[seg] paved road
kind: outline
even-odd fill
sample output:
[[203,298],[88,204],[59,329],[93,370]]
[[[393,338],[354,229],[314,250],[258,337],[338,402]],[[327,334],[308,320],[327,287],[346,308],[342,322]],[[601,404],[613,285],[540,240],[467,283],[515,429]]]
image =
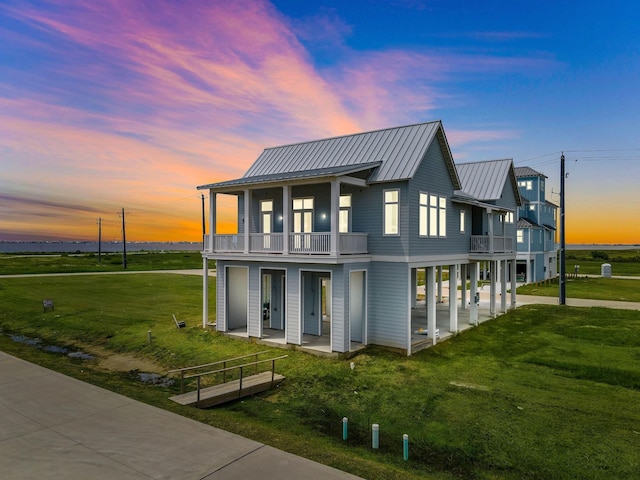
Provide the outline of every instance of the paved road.
[[127,480],[160,479],[183,480],[207,479],[244,480],[298,480],[355,480],[359,478],[349,474],[137,401],[63,375],[0,352],[0,479],[109,479]]

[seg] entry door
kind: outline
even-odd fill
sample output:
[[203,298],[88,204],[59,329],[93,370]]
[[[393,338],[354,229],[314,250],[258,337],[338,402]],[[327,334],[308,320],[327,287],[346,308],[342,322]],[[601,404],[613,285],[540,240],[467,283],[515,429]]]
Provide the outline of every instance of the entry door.
[[349,293],[349,313],[351,336],[351,341],[363,343],[364,339],[364,335],[366,308],[365,271],[350,272]]
[[271,247],[271,239],[273,216],[273,200],[265,200],[261,202],[261,216],[263,239],[263,249],[268,251]]
[[293,209],[294,229],[295,237],[294,246],[297,250],[303,248],[307,250],[311,248],[311,235],[300,235],[304,233],[311,233],[313,230],[313,198],[300,198],[293,200]]

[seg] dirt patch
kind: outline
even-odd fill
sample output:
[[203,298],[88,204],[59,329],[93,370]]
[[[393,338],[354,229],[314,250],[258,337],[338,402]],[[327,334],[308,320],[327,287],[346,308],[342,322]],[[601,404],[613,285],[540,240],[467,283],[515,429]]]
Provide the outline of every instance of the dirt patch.
[[166,368],[150,360],[138,357],[131,354],[125,354],[112,352],[101,347],[93,345],[78,345],[82,350],[95,356],[98,368],[108,371],[121,371],[125,372],[138,370],[136,371],[155,373],[166,373]]

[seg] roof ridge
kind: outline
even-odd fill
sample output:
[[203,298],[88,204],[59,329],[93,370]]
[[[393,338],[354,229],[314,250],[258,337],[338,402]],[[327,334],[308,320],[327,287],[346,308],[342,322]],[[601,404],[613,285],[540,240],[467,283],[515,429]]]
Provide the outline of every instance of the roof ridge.
[[373,130],[362,132],[358,132],[313,140],[309,140],[268,147],[263,150],[265,151],[281,148],[309,144],[349,137],[353,137],[392,130],[400,129],[424,125],[436,123],[442,124],[442,120],[432,120],[434,121],[420,122],[410,124]]

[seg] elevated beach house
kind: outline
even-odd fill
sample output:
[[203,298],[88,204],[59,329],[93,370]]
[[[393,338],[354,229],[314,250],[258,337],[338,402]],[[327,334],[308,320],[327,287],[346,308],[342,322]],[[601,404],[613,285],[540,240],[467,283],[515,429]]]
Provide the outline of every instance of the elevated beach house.
[[558,250],[556,240],[558,206],[547,200],[545,195],[545,182],[547,177],[541,173],[529,167],[516,167],[515,171],[523,204],[518,210],[517,239],[517,274],[518,280],[529,283],[546,280],[557,276],[557,256]]
[[[265,149],[242,178],[197,187],[209,192],[209,223],[212,231],[205,236],[204,271],[208,271],[208,260],[216,261],[216,330],[282,344],[319,348],[327,352],[349,352],[368,344],[387,346],[409,355],[425,343],[437,342],[436,310],[438,283],[444,266],[448,273],[449,292],[454,292],[445,311],[447,332],[458,332],[458,312],[464,309],[468,323],[478,323],[478,280],[481,263],[490,274],[490,314],[507,310],[507,280],[515,282],[516,254],[516,226],[514,219],[521,201],[511,160],[480,162],[456,168],[441,121],[429,122]],[[237,197],[237,233],[220,235],[215,231],[217,198],[223,194]],[[419,318],[415,318],[419,271],[424,271],[426,299]],[[211,323],[209,317],[208,276],[204,274],[203,327]],[[515,287],[509,305],[515,305]]]

